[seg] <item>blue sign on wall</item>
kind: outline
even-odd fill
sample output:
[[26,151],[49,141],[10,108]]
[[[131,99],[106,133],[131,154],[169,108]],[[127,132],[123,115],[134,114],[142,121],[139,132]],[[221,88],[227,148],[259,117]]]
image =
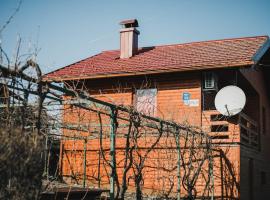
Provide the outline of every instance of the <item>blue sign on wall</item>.
[[184,102],[185,101],[189,101],[190,99],[190,95],[191,97],[190,93],[186,92],[184,92],[182,97],[183,97]]

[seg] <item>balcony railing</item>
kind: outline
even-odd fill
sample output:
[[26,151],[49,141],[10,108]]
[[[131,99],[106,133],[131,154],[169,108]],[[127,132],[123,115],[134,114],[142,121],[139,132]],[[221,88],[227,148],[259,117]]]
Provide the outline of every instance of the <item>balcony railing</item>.
[[239,120],[240,132],[241,143],[251,148],[255,149],[259,149],[259,128],[258,123],[245,114],[243,113],[242,112],[239,116]]
[[235,139],[233,140],[237,140],[237,138],[233,137],[237,134],[233,131],[232,133],[232,128],[230,123],[228,122],[226,118],[217,111],[212,110],[210,111],[204,111],[203,116],[203,128],[209,135],[212,139],[214,143],[225,143],[232,142],[233,138]]
[[259,140],[259,129],[258,122],[252,119],[248,116],[246,114],[242,113],[236,116],[231,117],[227,117],[222,115],[217,111],[204,111],[204,118],[203,122],[204,130],[208,132],[208,133],[215,143],[222,142],[226,143],[235,142],[239,142],[244,145],[250,148],[258,150],[260,145]]

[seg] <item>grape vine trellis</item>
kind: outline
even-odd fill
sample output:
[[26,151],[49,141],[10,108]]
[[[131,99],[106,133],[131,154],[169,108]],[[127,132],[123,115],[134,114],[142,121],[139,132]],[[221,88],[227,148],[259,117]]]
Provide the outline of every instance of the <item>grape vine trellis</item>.
[[[114,104],[94,98],[88,94],[87,88],[83,87],[83,81],[78,81],[71,87],[70,82],[57,83],[50,83],[43,79],[39,65],[29,59],[22,67],[17,66],[13,68],[0,65],[1,90],[3,94],[2,109],[10,112],[16,108],[21,108],[21,116],[16,119],[21,127],[25,132],[35,129],[39,135],[43,135],[48,140],[55,138],[60,139],[63,143],[73,141],[81,141],[83,149],[75,149],[69,154],[80,152],[82,163],[80,174],[72,172],[71,177],[84,187],[87,187],[88,177],[93,175],[99,187],[103,187],[104,180],[101,176],[100,168],[111,170],[107,174],[110,191],[110,199],[124,199],[129,188],[134,188],[136,199],[143,199],[144,185],[147,181],[145,171],[150,168],[156,171],[167,173],[168,177],[155,176],[160,179],[164,179],[167,184],[159,195],[164,198],[175,197],[182,199],[208,198],[214,199],[213,151],[210,137],[199,129],[186,124],[185,125],[150,116],[137,112],[134,107]],[[87,158],[91,152],[88,148],[88,142],[97,141],[98,158],[96,162],[98,173],[90,175],[87,162]],[[15,123],[13,118],[2,115],[1,122],[11,125]],[[63,119],[70,113],[79,115],[75,124],[70,120]],[[166,161],[151,157],[155,154],[166,156]],[[48,156],[46,153],[44,171],[48,171]],[[29,108],[35,116],[23,115]],[[93,114],[97,117],[91,122],[87,119]],[[119,152],[123,155],[119,161]],[[150,163],[160,163],[154,166]],[[119,146],[117,141],[121,141],[121,145]]]

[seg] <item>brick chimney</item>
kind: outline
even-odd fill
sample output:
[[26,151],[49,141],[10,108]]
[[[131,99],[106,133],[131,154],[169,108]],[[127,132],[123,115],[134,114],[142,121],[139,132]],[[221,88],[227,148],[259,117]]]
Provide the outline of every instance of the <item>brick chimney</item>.
[[138,35],[141,33],[135,28],[138,27],[138,23],[137,19],[131,19],[129,20],[125,20],[120,22],[120,25],[122,25],[122,29],[120,31],[120,57],[121,59],[125,58],[129,58],[136,54],[138,50]]

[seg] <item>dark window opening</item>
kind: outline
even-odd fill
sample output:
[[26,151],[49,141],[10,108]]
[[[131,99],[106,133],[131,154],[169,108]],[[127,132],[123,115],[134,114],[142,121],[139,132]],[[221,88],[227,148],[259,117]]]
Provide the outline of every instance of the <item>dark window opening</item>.
[[217,94],[217,92],[213,90],[214,91],[204,91],[203,94],[203,110],[216,110],[214,102],[216,94]]
[[219,135],[215,136],[210,136],[211,139],[229,139],[229,136],[227,135]]
[[211,115],[210,118],[211,121],[225,121],[226,120],[226,116],[225,116],[221,114],[214,114],[216,115]]
[[225,116],[221,114],[212,114],[214,115],[210,115],[210,120],[211,122],[222,121],[226,121],[233,124],[238,124],[238,115],[232,116],[231,117]]
[[228,132],[228,125],[212,125],[211,128],[211,132]]

